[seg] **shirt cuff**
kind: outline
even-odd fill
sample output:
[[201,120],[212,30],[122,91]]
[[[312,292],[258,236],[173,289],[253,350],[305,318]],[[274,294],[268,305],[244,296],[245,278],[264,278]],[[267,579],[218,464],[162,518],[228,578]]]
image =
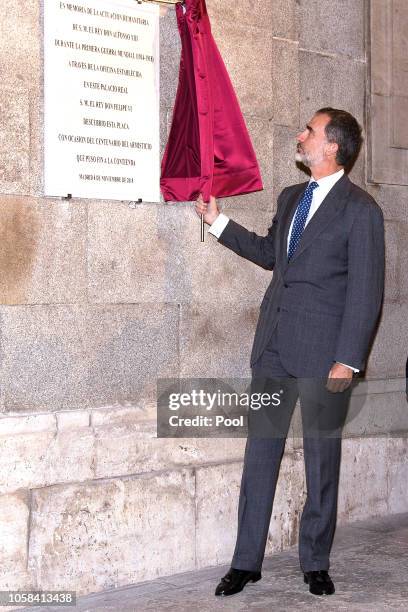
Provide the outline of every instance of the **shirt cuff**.
[[358,373],[359,371],[360,370],[353,367],[343,363],[339,362],[336,363],[338,363],[353,370],[354,373]]
[[221,235],[229,221],[228,217],[222,213],[220,213],[217,218],[210,227],[208,231],[218,239],[219,239]]

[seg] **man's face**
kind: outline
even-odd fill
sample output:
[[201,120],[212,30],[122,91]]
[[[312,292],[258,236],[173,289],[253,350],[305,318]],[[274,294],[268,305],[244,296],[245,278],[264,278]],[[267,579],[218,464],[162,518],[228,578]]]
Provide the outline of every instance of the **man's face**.
[[325,127],[330,121],[330,117],[325,114],[315,114],[307,125],[303,132],[299,133],[296,138],[297,142],[297,151],[295,157],[296,161],[303,163],[307,167],[315,166],[326,160],[328,156],[328,149],[333,147],[328,143],[325,131]]

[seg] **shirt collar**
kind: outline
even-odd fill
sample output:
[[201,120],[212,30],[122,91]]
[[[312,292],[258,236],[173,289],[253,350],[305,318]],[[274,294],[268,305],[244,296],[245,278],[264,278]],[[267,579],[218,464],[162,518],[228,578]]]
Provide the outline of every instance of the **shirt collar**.
[[322,188],[318,191],[323,191],[323,190],[328,192],[335,184],[344,174],[344,168],[330,175],[324,177],[316,181],[312,176],[310,179],[309,184],[314,181],[318,183],[319,187]]

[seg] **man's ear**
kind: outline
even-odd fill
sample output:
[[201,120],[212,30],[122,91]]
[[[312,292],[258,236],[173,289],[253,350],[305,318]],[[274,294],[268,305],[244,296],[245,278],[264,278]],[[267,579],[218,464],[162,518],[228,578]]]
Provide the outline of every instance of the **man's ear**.
[[339,147],[337,143],[327,143],[326,146],[326,154],[331,157],[335,157],[337,154]]

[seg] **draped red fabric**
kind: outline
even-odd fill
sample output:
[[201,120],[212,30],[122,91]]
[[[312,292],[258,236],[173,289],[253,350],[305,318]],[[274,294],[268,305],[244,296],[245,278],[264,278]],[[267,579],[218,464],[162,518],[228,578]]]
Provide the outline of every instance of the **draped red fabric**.
[[206,202],[210,196],[225,197],[257,191],[263,189],[258,163],[231,81],[212,35],[205,0],[185,0],[184,5],[176,5],[177,20],[182,46],[178,86],[170,134],[162,162],[161,188],[165,201],[195,201],[201,192]]

